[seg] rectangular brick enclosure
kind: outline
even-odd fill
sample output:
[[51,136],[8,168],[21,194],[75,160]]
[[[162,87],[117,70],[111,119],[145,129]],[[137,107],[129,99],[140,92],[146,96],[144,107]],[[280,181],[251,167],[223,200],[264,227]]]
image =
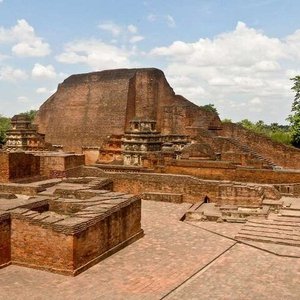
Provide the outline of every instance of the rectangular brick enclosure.
[[30,267],[47,270],[67,275],[76,275],[144,235],[141,226],[141,201],[139,197],[122,193],[118,193],[96,188],[111,187],[111,182],[107,180],[78,179],[59,183],[52,186],[45,183],[43,191],[32,197],[21,195],[17,197],[8,197],[9,193],[3,194],[7,199],[0,199],[0,208],[3,212],[0,216],[0,268],[10,263]]

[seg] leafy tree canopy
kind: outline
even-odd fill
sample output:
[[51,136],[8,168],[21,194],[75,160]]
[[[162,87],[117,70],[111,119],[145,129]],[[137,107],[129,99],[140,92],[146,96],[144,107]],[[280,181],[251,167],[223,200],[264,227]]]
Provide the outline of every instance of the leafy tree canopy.
[[35,116],[37,112],[37,110],[31,110],[21,113],[21,115],[25,115],[29,117],[32,123],[32,120],[33,122]]
[[294,100],[292,106],[291,113],[287,119],[290,123],[291,132],[292,142],[293,145],[300,148],[300,76],[295,76],[295,77],[291,79],[294,83],[291,89],[295,92],[295,95]]
[[219,115],[217,110],[215,106],[213,105],[215,104],[206,104],[208,105],[200,106],[207,111],[213,112]]
[[10,118],[2,116],[1,114],[0,116],[0,144],[4,144],[4,143],[6,136],[6,132],[10,127]]

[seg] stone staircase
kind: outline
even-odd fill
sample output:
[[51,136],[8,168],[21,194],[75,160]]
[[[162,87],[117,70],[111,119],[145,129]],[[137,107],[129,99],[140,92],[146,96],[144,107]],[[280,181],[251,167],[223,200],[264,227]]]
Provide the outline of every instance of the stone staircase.
[[242,228],[235,238],[242,241],[252,241],[270,243],[292,246],[300,247],[300,198],[293,198],[293,200],[287,201],[284,202],[282,209],[280,209],[278,214],[270,214],[267,220],[263,220],[255,219],[249,220]]
[[220,138],[225,139],[243,152],[246,153],[253,155],[251,156],[253,157],[260,161],[262,161],[264,166],[265,166],[268,168],[276,169],[280,169],[283,168],[279,166],[273,162],[269,159],[264,157],[255,151],[251,148],[245,145],[242,145],[238,140],[234,138],[224,137],[217,137]]

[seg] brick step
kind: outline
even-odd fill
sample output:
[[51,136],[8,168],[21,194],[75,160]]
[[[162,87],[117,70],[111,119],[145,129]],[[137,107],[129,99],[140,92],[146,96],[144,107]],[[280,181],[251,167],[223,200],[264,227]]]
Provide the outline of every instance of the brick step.
[[300,220],[300,211],[298,210],[293,210],[281,209],[279,212],[280,215],[284,217],[286,217],[299,218],[299,222]]
[[280,210],[289,211],[295,212],[293,211],[299,211],[300,213],[300,207],[285,207]]
[[299,224],[300,222],[300,218],[290,217],[281,216],[277,216],[273,219],[272,220],[279,222],[291,223],[295,223]]
[[283,221],[276,220],[278,219],[270,220],[250,220],[252,219],[248,220],[248,223],[253,224],[257,224],[269,226],[287,226],[300,228],[300,223],[294,222],[288,222],[281,220]]
[[265,232],[262,234],[258,232],[251,231],[245,230],[242,229],[238,234],[238,235],[241,234],[245,236],[259,237],[268,238],[272,238],[287,241],[292,241],[299,242],[299,246],[300,244],[300,237],[296,236],[292,236],[285,234],[269,233]]
[[291,246],[295,246],[300,247],[300,242],[289,241],[287,240],[282,240],[274,238],[270,238],[258,236],[259,237],[245,235],[241,234],[238,234],[235,238],[235,239],[240,240],[246,240],[260,242],[271,243],[285,245]]
[[250,227],[247,225],[241,229],[240,232],[241,233],[247,232],[260,233],[274,234],[291,236],[295,237],[297,239],[299,238],[300,240],[300,231],[290,230],[284,230],[273,228],[264,228]]
[[270,160],[271,159],[266,158],[259,154],[254,150],[247,146],[243,145],[241,145],[239,141],[234,138],[227,138],[227,140],[240,149],[245,152],[248,153],[252,154],[254,157],[266,163],[270,166],[274,168],[279,167],[279,166]]
[[300,227],[290,226],[283,226],[275,225],[255,224],[250,224],[248,222],[246,226],[248,227],[260,229],[280,230],[290,232],[288,231],[293,231],[297,230],[300,234]]

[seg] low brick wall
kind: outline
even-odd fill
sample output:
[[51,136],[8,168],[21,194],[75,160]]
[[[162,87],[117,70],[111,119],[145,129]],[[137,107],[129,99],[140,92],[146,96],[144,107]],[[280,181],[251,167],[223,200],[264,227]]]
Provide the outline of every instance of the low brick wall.
[[118,250],[119,247],[123,247],[130,243],[130,240],[140,233],[141,229],[141,202],[140,200],[124,207],[108,216],[86,230],[74,236],[74,262],[75,270],[83,271],[81,269],[86,267],[95,261],[98,262],[102,255],[110,254]]
[[44,154],[40,156],[41,164],[41,175],[50,178],[61,178],[66,176],[66,170],[82,165],[84,165],[84,155],[72,154],[44,153]]
[[40,162],[39,158],[31,154],[28,154],[24,152],[10,152],[0,151],[0,182],[6,182],[13,181],[24,178],[34,177],[40,175]]
[[58,272],[67,274],[73,271],[73,236],[53,231],[51,228],[47,228],[32,224],[29,221],[12,217],[11,251],[11,257],[12,263],[37,268],[54,270]]
[[0,213],[0,268],[7,266],[10,263],[11,259],[11,244],[10,240],[11,230],[11,226],[10,217],[8,213]]
[[17,194],[21,194],[26,195],[33,196],[40,192],[41,192],[45,189],[44,188],[33,184],[21,184],[11,183],[1,184],[0,182],[0,192]]
[[224,204],[235,204],[239,201],[245,205],[259,205],[263,197],[270,199],[279,199],[280,195],[279,190],[275,189],[273,185],[265,184],[248,183],[211,180],[204,180],[188,175],[159,174],[157,173],[106,173],[95,167],[82,167],[71,170],[69,176],[98,177],[106,177],[112,179],[114,183],[114,191],[143,195],[145,193],[174,193],[183,195],[183,202],[194,203],[201,201],[207,196],[213,202]]
[[237,167],[231,164],[223,165],[217,163],[213,161],[211,162],[198,162],[174,160],[167,166],[162,170],[166,173],[175,174],[182,174],[194,176],[202,179],[215,180],[226,180],[243,182],[247,182],[269,184],[294,183],[300,183],[300,171],[278,170],[260,169]]
[[4,182],[9,182],[9,160],[8,153],[1,151],[0,152],[0,182],[6,183]]
[[182,203],[183,201],[183,196],[182,194],[166,193],[161,193],[155,192],[149,193],[151,192],[147,192],[142,194],[142,199],[146,200],[157,201],[165,202],[178,203]]

